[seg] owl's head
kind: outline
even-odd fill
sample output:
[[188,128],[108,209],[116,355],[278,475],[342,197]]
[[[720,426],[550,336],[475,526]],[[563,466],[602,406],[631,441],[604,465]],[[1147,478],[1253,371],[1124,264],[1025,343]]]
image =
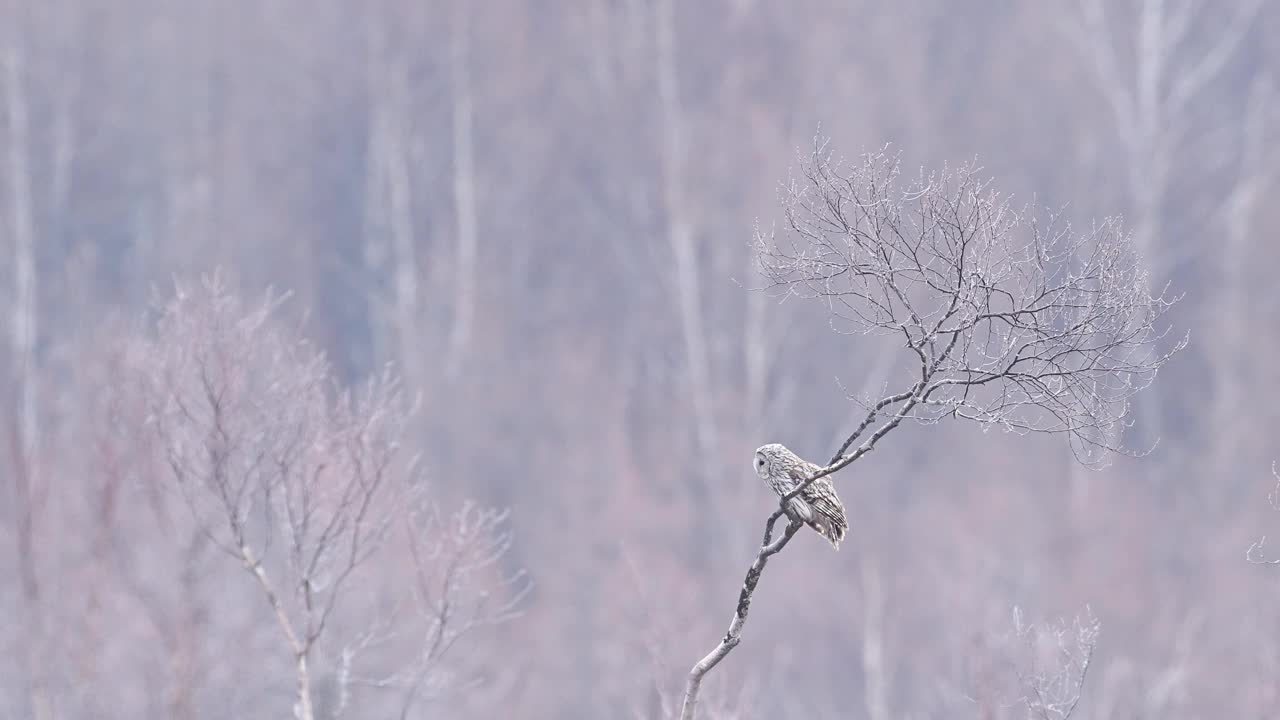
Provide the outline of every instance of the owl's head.
[[772,443],[761,446],[756,450],[754,458],[754,467],[757,474],[763,477],[767,474],[771,465],[778,464],[782,459],[791,454],[789,450],[779,443]]

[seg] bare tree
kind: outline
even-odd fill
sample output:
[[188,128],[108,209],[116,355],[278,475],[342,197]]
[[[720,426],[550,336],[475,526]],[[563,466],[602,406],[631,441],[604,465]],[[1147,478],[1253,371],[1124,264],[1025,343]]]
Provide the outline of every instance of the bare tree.
[[[1267,150],[1258,144],[1265,131],[1266,92],[1271,81],[1264,70],[1252,77],[1253,88],[1240,106],[1210,99],[1232,75],[1232,63],[1243,51],[1265,3],[1249,0],[1224,6],[1199,0],[1138,0],[1128,3],[1105,3],[1100,0],[1079,0],[1064,21],[1066,32],[1091,70],[1092,78],[1110,111],[1120,150],[1120,162],[1109,161],[1110,171],[1123,168],[1123,194],[1127,199],[1135,242],[1156,279],[1167,278],[1181,264],[1202,259],[1222,263],[1227,273],[1253,233],[1249,232],[1251,198],[1267,181]],[[1182,176],[1223,162],[1227,157],[1213,133],[1196,126],[1199,107],[1210,108],[1211,128],[1237,124],[1242,119],[1240,156],[1226,161],[1230,188],[1211,215],[1225,215],[1226,241],[1220,245],[1201,242],[1203,232],[1186,231],[1172,223],[1176,185]],[[1160,433],[1159,393],[1152,395],[1141,419],[1151,433]],[[1232,372],[1226,369],[1222,403],[1233,401]],[[1223,282],[1223,302],[1232,302],[1234,283]],[[1221,433],[1220,444],[1227,447],[1238,433]],[[1214,358],[1215,365],[1226,364],[1235,352]]]
[[1026,708],[1027,717],[1032,720],[1068,720],[1075,711],[1082,696],[1084,683],[1089,671],[1100,633],[1100,623],[1087,608],[1084,617],[1077,617],[1070,624],[1063,621],[1038,626],[1025,624],[1021,610],[1014,608],[1015,636],[1021,641],[1029,657],[1027,661],[1028,672],[1018,671],[1018,677],[1021,693],[1018,703]]
[[365,271],[387,276],[384,291],[370,291],[370,301],[374,308],[371,328],[375,355],[396,360],[409,380],[417,377],[421,369],[412,360],[422,356],[421,318],[423,293],[420,270],[421,252],[415,211],[416,181],[411,151],[415,139],[410,119],[412,115],[409,60],[393,43],[390,31],[392,21],[380,5],[368,14],[368,70],[370,118],[367,156],[364,249]]
[[[40,531],[42,498],[49,494],[39,460],[44,436],[41,360],[48,310],[40,301],[45,289],[41,269],[41,248],[54,239],[52,218],[63,217],[74,138],[70,109],[75,82],[75,54],[69,50],[76,25],[68,8],[61,3],[39,8],[18,3],[0,3],[0,92],[0,234],[0,244],[6,260],[0,279],[8,305],[0,322],[6,352],[0,362],[0,391],[10,408],[0,447],[4,447],[15,518],[17,585],[21,592],[18,652],[24,656],[22,673],[26,674],[28,715],[47,718],[53,711],[41,656],[44,630],[42,586],[36,568],[36,538]],[[50,118],[52,129],[41,128],[41,118]]]
[[1110,452],[1124,452],[1121,441],[1133,396],[1148,386],[1171,355],[1185,346],[1185,336],[1161,349],[1167,330],[1159,326],[1176,299],[1151,291],[1138,253],[1117,220],[1107,219],[1080,233],[1055,214],[1044,218],[992,190],[973,164],[903,179],[898,156],[884,151],[866,154],[852,164],[834,159],[820,138],[795,179],[782,188],[787,233],[783,239],[759,232],[754,243],[768,287],[783,297],[815,298],[826,307],[836,332],[899,338],[906,359],[900,388],[879,398],[860,399],[866,414],[824,467],[800,484],[766,520],[761,547],[745,578],[730,627],[716,647],[693,667],[687,681],[682,718],[692,718],[702,678],[740,642],[752,595],[769,558],[783,549],[800,526],[792,522],[775,538],[774,528],[788,502],[812,482],[843,469],[872,451],[882,437],[906,420],[929,424],[953,417],[1016,433],[1065,434],[1081,463],[1102,464]]
[[1091,670],[1100,635],[1101,624],[1090,608],[1073,619],[1028,623],[1021,608],[1012,608],[1012,628],[1002,620],[1000,630],[976,633],[967,660],[963,689],[953,687],[935,710],[946,718],[975,711],[977,717],[994,719],[1020,717],[1029,720],[1067,720],[1076,713],[1083,695],[1083,688]]
[[[1162,229],[1162,212],[1181,157],[1189,157],[1183,144],[1198,141],[1189,128],[1190,107],[1201,100],[1228,68],[1253,26],[1263,3],[1255,0],[1233,4],[1231,13],[1222,13],[1222,6],[1198,1],[1142,0],[1131,4],[1134,14],[1132,38],[1112,37],[1124,33],[1125,24],[1108,15],[1108,9],[1119,16],[1127,9],[1121,4],[1107,4],[1097,0],[1079,0],[1074,12],[1066,20],[1067,32],[1093,70],[1094,78],[1113,115],[1127,166],[1127,188],[1134,210],[1135,241],[1142,252],[1152,252]],[[1224,19],[1222,27],[1208,38],[1201,38],[1212,14]],[[1170,263],[1166,260],[1156,277],[1167,275]],[[1131,59],[1116,47],[1132,47]],[[1185,253],[1170,253],[1176,263]]]
[[[245,307],[216,274],[191,291],[180,288],[176,297],[161,308],[151,355],[155,361],[149,393],[150,414],[173,482],[207,538],[253,577],[292,656],[296,685],[295,718],[315,718],[314,659],[321,640],[331,636],[340,602],[351,602],[349,589],[368,584],[366,563],[389,544],[398,520],[412,521],[409,510],[430,508],[410,458],[400,451],[410,408],[395,377],[385,372],[354,392],[337,387],[323,354],[281,326],[273,315],[281,299],[269,295],[259,304]],[[453,525],[410,523],[405,536],[421,576],[436,563],[443,563],[447,579],[425,606],[441,608],[429,620],[422,660],[433,662],[480,617],[496,622],[510,617],[520,596],[503,595],[496,613],[468,601],[459,594],[487,587],[474,576],[506,552],[511,540],[500,532],[505,514],[466,510]],[[383,623],[370,620],[362,636],[370,638]],[[341,667],[349,676],[352,653],[348,644]],[[430,667],[429,663],[416,672],[418,684]],[[417,549],[430,543],[431,553]]]
[[476,198],[473,93],[469,35],[471,31],[471,3],[455,2],[452,9],[451,68],[453,168],[453,199],[457,240],[457,262],[454,313],[448,341],[446,375],[453,378],[459,371],[471,340],[475,312],[478,221]]
[[[351,687],[399,689],[398,717],[407,719],[416,703],[457,690],[460,684],[452,673],[438,673],[442,660],[461,639],[481,628],[516,618],[530,587],[523,571],[499,578],[498,586],[478,579],[495,571],[513,543],[511,532],[505,528],[508,512],[467,503],[453,513],[443,513],[433,504],[421,502],[406,515],[403,526],[412,563],[413,579],[408,594],[407,610],[344,647],[340,675],[340,710]],[[371,646],[406,639],[411,649],[409,660],[387,675],[375,676],[353,674],[350,668],[358,654]]]
[[[697,243],[684,180],[685,135],[684,116],[681,112],[674,3],[670,0],[662,0],[655,5],[654,23],[656,72],[661,112],[661,162],[666,231],[675,269],[680,322],[688,376],[694,434],[701,457],[713,457],[719,454],[719,441],[714,420],[710,371],[706,336]],[[695,477],[694,502],[709,507],[707,496],[709,480],[704,476]],[[715,518],[715,513],[703,513],[704,517]]]
[[11,22],[3,51],[4,99],[7,133],[7,183],[9,194],[7,208],[10,225],[6,234],[13,238],[12,259],[13,293],[10,346],[18,396],[15,403],[19,410],[17,452],[30,454],[37,435],[36,341],[39,335],[37,299],[36,234],[30,174],[29,101],[26,84],[26,56],[20,23]]

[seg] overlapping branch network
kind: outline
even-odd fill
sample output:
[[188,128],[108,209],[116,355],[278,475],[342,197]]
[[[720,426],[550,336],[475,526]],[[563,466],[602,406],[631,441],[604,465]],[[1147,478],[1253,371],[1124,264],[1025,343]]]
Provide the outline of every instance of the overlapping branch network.
[[904,418],[929,423],[954,416],[1020,433],[1067,433],[1078,459],[1096,464],[1117,450],[1133,396],[1150,384],[1161,366],[1186,343],[1186,337],[1169,340],[1161,321],[1177,299],[1164,292],[1152,293],[1141,257],[1116,219],[1107,219],[1079,232],[1057,214],[1041,215],[992,190],[973,164],[905,177],[897,155],[886,151],[866,154],[855,163],[839,163],[820,140],[782,193],[787,231],[782,237],[758,232],[755,246],[768,287],[785,295],[820,299],[828,309],[833,327],[841,333],[882,333],[900,336],[917,369],[910,387],[868,403],[869,417],[910,404]]
[[442,511],[414,456],[405,447],[414,411],[398,379],[388,369],[355,389],[342,386],[323,354],[275,315],[281,299],[272,296],[248,305],[216,273],[159,306],[154,337],[124,342],[146,361],[138,368],[158,449],[168,470],[164,487],[174,489],[190,511],[195,528],[252,576],[295,663],[295,718],[312,720],[318,715],[314,700],[317,663],[334,667],[335,716],[348,707],[397,707],[402,718],[422,699],[466,688],[473,674],[462,658],[445,658],[460,640],[480,628],[516,617],[530,584],[523,571],[506,572],[504,558],[512,544],[505,511],[468,504],[451,514]]
[[[821,139],[781,194],[787,226],[782,238],[757,232],[754,249],[768,288],[781,295],[821,300],[836,332],[898,336],[910,358],[900,387],[877,398],[862,399],[867,413],[824,466],[796,486],[767,518],[761,546],[744,579],[733,618],[724,637],[689,672],[681,718],[693,719],[702,679],[739,644],[754,592],[768,559],[782,550],[800,526],[793,521],[775,538],[775,528],[789,502],[817,480],[839,471],[874,450],[881,438],[909,419],[926,424],[957,417],[1018,433],[1059,433],[1067,435],[1076,457],[1085,464],[1100,464],[1119,451],[1134,395],[1149,386],[1164,363],[1186,345],[1186,337],[1169,339],[1162,321],[1178,298],[1151,292],[1141,256],[1117,219],[1107,219],[1080,233],[1057,214],[1039,215],[992,190],[973,164],[905,178],[897,155],[881,150],[849,164],[835,161]],[[1042,692],[1028,707],[1047,717],[1074,709]]]

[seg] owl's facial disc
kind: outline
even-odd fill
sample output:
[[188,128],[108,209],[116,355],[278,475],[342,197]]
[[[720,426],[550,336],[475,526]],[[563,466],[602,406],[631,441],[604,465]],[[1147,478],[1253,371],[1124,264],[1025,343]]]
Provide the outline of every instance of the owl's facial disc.
[[757,452],[754,458],[754,466],[756,471],[759,472],[762,470],[765,464],[765,459],[761,453]]

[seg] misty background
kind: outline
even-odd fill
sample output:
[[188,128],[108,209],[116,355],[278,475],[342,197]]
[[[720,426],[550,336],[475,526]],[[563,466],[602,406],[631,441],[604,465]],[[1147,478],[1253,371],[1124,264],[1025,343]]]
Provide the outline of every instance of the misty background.
[[[835,476],[851,527],[840,553],[805,531],[762,579],[742,645],[707,680],[704,717],[954,718],[1018,716],[1013,607],[1033,623],[1096,615],[1102,632],[1075,718],[1272,717],[1280,701],[1280,577],[1244,557],[1249,544],[1280,526],[1267,501],[1280,448],[1280,299],[1276,151],[1280,127],[1280,4],[1244,0],[793,2],[750,0],[412,1],[11,0],[0,7],[0,411],[0,718],[285,717],[293,703],[290,655],[248,573],[205,543],[120,437],[146,420],[128,413],[112,342],[145,329],[153,304],[218,267],[250,301],[271,287],[292,293],[278,315],[324,351],[341,382],[356,385],[390,366],[421,405],[405,437],[439,506],[504,508],[512,542],[492,577],[528,573],[517,616],[474,629],[443,659],[407,717],[662,718],[689,668],[721,637],[774,497],[750,469],[753,448],[774,441],[820,462],[861,417],[848,395],[878,392],[909,360],[894,339],[834,334],[820,305],[754,293],[751,234],[778,221],[777,188],[819,131],[846,157],[892,143],[908,168],[979,160],[997,188],[1083,222],[1120,213],[1144,256],[1153,286],[1186,294],[1171,316],[1192,341],[1138,400],[1129,447],[1155,451],[1095,473],[1076,464],[1063,438],[1010,436],[961,423],[901,427],[872,456]],[[318,717],[335,716],[343,678],[333,662],[317,670]],[[372,684],[344,717],[388,717]]]

